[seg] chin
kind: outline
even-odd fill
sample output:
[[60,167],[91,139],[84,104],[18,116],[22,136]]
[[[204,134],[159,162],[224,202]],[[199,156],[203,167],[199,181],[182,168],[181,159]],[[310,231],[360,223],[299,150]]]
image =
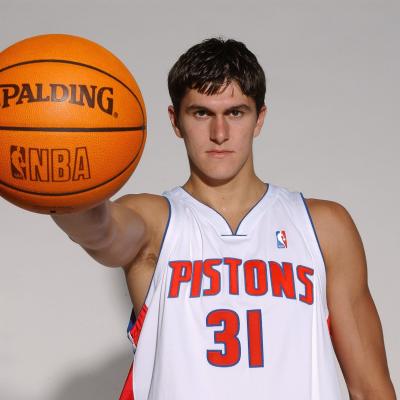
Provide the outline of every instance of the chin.
[[189,157],[189,162],[191,171],[196,175],[203,181],[210,185],[214,186],[218,186],[228,182],[232,180],[240,174],[242,169],[245,168],[246,161],[238,160],[231,160],[224,162],[213,162],[213,160],[207,160],[209,159],[201,160],[194,160]]
[[207,168],[201,171],[197,169],[196,173],[203,181],[213,186],[218,186],[226,183],[230,181],[237,176],[239,171],[233,170],[235,171],[220,170]]

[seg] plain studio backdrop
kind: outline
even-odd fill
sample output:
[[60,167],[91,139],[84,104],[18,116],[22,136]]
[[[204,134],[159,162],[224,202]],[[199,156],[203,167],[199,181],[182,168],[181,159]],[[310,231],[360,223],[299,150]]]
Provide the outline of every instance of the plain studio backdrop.
[[[193,44],[212,36],[231,37],[245,42],[258,57],[268,76],[267,103],[269,111],[261,136],[254,143],[256,171],[265,181],[303,192],[305,196],[337,201],[347,208],[359,229],[368,259],[370,288],[381,318],[391,375],[398,393],[400,389],[400,335],[398,283],[400,279],[399,251],[400,247],[399,132],[399,72],[400,2],[392,0],[300,1],[248,0],[244,2],[203,0],[199,2],[181,1],[108,1],[0,0],[0,49],[4,48],[24,38],[45,33],[67,33],[86,37],[106,47],[121,59],[134,74],[142,90],[148,113],[148,139],[141,162],[132,177],[114,198],[126,193],[150,192],[160,194],[164,190],[184,183],[188,175],[188,166],[183,143],[173,135],[167,115],[169,101],[166,80],[169,69],[180,54]],[[125,333],[131,306],[122,270],[101,267],[65,236],[47,216],[26,212],[0,198],[0,398],[6,400],[110,400],[118,397],[131,362],[131,348]]]

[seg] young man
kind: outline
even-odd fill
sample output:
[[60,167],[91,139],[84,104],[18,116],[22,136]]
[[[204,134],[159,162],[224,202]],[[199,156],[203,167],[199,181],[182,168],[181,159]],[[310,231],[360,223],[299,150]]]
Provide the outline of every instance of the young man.
[[170,71],[168,83],[173,105],[168,110],[175,134],[184,140],[190,164],[190,176],[186,183],[160,196],[147,194],[129,195],[76,215],[54,216],[56,223],[102,265],[123,266],[133,305],[133,312],[129,332],[135,351],[134,361],[121,398],[139,400],[224,399],[337,400],[341,398],[334,358],[335,352],[346,380],[351,399],[392,400],[395,396],[388,370],[379,318],[368,289],[365,255],[359,234],[348,212],[339,203],[305,198],[301,194],[261,181],[254,172],[252,150],[253,140],[260,132],[266,115],[264,74],[255,57],[242,43],[231,40],[210,39],[194,46],[182,55]]

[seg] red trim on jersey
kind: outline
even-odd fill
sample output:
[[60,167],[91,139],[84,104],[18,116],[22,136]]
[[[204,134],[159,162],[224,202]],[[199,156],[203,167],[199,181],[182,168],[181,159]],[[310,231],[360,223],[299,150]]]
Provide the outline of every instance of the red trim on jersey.
[[148,307],[144,304],[143,304],[136,321],[133,327],[130,332],[130,334],[133,340],[135,345],[137,346],[142,327],[148,310]]
[[330,335],[332,336],[331,327],[331,323],[330,316],[328,316],[327,320],[328,330]]
[[127,377],[122,391],[119,400],[134,400],[133,389],[133,365],[131,365],[129,372]]
[[[135,345],[137,346],[140,335],[142,328],[148,309],[149,308],[144,303],[133,327],[129,333]],[[133,387],[133,363],[131,366],[122,391],[119,400],[134,400]]]

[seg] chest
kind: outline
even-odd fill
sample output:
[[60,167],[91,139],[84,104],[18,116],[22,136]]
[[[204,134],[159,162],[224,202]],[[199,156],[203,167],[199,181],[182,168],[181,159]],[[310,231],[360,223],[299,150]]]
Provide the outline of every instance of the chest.
[[203,302],[218,302],[222,305],[236,296],[246,298],[248,303],[255,304],[274,298],[288,299],[310,304],[313,302],[315,261],[305,236],[300,227],[287,218],[281,218],[277,215],[261,215],[249,224],[243,224],[236,234],[216,223],[214,216],[209,219],[201,218],[188,210],[185,218],[176,222],[171,228],[174,233],[166,248],[161,260],[166,290],[165,296],[172,301],[192,301],[201,297]]

